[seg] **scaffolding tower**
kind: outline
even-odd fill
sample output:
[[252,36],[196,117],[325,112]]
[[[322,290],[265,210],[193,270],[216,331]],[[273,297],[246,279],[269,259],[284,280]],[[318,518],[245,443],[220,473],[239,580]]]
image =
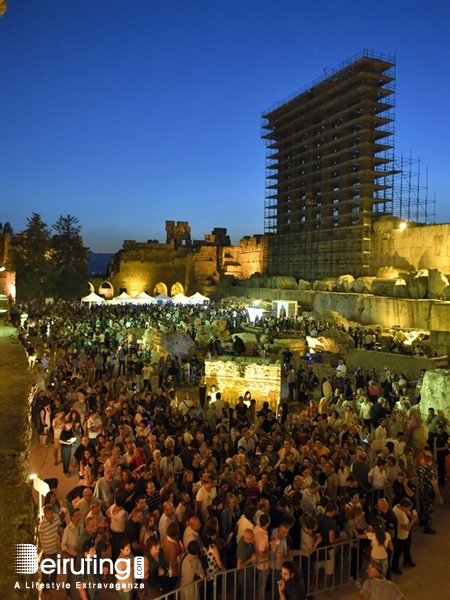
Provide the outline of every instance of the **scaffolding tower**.
[[365,50],[302,90],[262,114],[262,137],[266,145],[265,232],[268,236],[265,270],[270,275],[292,275],[310,280],[349,273],[357,277],[369,274],[372,230],[373,222],[382,215],[393,215],[394,159],[394,82],[395,58],[374,53]]
[[404,221],[427,224],[435,224],[435,199],[431,200],[428,197],[428,169],[426,170],[425,181],[422,181],[421,170],[421,158],[413,158],[411,151],[409,157],[404,157],[403,154],[395,160],[395,165],[398,175],[395,179],[394,194],[394,214]]

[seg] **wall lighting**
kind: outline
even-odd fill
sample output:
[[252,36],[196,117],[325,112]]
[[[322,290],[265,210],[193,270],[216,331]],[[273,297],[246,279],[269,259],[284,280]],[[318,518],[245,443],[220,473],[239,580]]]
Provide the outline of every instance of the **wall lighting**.
[[403,221],[399,224],[398,230],[399,229],[400,231],[404,231],[407,227],[407,223]]

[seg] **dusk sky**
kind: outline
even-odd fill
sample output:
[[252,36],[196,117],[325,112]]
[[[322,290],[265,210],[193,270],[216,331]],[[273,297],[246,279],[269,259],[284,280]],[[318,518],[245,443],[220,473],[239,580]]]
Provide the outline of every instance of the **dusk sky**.
[[195,1],[71,0],[45,1],[8,0],[8,9],[0,20],[1,52],[1,187],[0,222],[10,222],[15,232],[22,231],[33,211],[51,226],[61,214],[78,216],[85,245],[95,252],[118,252],[124,239],[165,241],[165,220],[190,221],[193,239],[201,239],[215,227],[226,227],[234,244],[243,236],[263,232],[265,149],[261,136],[261,113],[364,49],[396,56],[396,153],[421,158],[422,184],[428,167],[428,198],[436,198],[436,222],[450,222],[450,53],[449,49],[450,7],[449,1],[295,1],[285,2]]

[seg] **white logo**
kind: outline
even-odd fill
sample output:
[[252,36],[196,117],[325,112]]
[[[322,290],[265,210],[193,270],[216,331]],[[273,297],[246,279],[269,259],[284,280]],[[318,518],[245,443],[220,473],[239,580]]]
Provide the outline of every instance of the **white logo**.
[[35,545],[31,544],[17,544],[14,546],[13,563],[16,574],[35,574],[38,570],[37,550]]
[[14,544],[13,563],[16,574],[36,574],[40,566],[42,573],[49,575],[55,573],[59,575],[65,575],[69,573],[76,574],[98,575],[102,573],[104,568],[108,568],[109,572],[114,574],[118,580],[128,579],[133,571],[135,580],[144,578],[144,557],[121,558],[114,561],[109,558],[98,558],[89,555],[85,558],[82,558],[77,561],[75,558],[63,558],[58,554],[55,559],[48,557],[44,558],[39,565],[37,558],[37,549],[35,545],[31,544]]

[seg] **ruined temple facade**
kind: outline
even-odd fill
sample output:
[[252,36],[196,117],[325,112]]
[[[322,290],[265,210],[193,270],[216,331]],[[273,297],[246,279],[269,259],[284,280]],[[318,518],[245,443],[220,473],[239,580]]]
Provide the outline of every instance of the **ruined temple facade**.
[[237,246],[233,246],[225,228],[216,228],[202,240],[192,240],[190,226],[186,221],[166,221],[166,242],[162,243],[152,240],[141,242],[125,240],[121,249],[112,259],[109,268],[108,278],[98,290],[109,298],[125,291],[133,297],[144,291],[151,295],[163,292],[170,296],[180,293],[191,294],[204,289],[209,286],[218,284],[225,276],[230,275],[237,279],[249,278],[253,273],[262,272],[265,249],[265,237],[261,235],[244,237]]
[[[238,245],[231,245],[230,239],[225,228],[216,228],[201,241],[191,240],[189,223],[166,221],[166,243],[151,240],[146,242],[125,241],[120,251],[112,258],[107,279],[93,282],[93,289],[110,299],[125,290],[132,297],[144,291],[151,295],[162,292],[172,295],[179,292],[190,294],[200,291],[206,291],[222,283],[226,284],[226,276],[241,280],[248,279],[256,273],[264,274],[264,264],[268,249],[268,237],[263,235],[248,236],[241,239]],[[401,228],[399,219],[386,216],[377,221],[372,227],[368,274],[375,277],[381,268],[392,267],[401,271],[410,271],[418,269],[438,269],[450,275],[450,224],[425,225],[408,223],[406,229]]]

